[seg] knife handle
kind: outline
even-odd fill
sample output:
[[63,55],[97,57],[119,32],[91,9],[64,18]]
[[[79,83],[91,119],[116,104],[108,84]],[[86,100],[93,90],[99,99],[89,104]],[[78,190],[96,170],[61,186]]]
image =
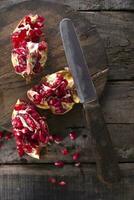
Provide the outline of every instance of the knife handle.
[[98,177],[102,182],[107,184],[111,184],[120,180],[121,176],[120,170],[118,164],[117,158],[113,147],[109,132],[108,131],[99,103],[96,99],[95,101],[84,103],[83,106],[84,108],[87,125],[91,132],[91,136],[93,143],[93,148],[95,156],[97,167],[97,173]]

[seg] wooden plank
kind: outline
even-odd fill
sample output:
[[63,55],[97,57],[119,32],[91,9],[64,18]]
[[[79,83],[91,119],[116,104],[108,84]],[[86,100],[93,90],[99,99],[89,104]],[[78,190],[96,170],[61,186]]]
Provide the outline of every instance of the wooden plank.
[[110,67],[109,78],[109,80],[133,80],[134,78],[134,28],[133,24],[134,20],[134,14],[129,12],[92,12],[84,13],[82,12],[83,15],[93,23],[96,27],[99,33],[105,44],[105,46],[107,53],[108,59],[108,63]]
[[[123,177],[121,182],[117,184],[110,188],[105,188],[107,187],[100,183],[96,177],[96,171],[94,165],[83,165],[82,169],[77,168],[77,169],[70,165],[58,170],[56,169],[52,169],[52,167],[47,165],[35,166],[34,165],[30,166],[11,166],[13,165],[7,166],[0,166],[0,199],[5,200],[38,200],[36,199],[45,200],[43,199],[52,200],[69,200],[67,199],[74,200],[83,200],[92,199],[96,200],[100,199],[107,200],[134,200],[134,190],[133,192],[134,184],[134,164],[121,164],[120,166],[122,171]],[[57,180],[62,180],[60,179],[66,180],[67,184],[65,187],[58,186],[56,185],[52,185],[48,182],[48,178],[52,176],[57,178]]]
[[[47,150],[48,152],[47,154],[43,156],[43,160],[39,160],[33,159],[27,156],[20,158],[19,157],[16,150],[16,147],[14,139],[9,140],[4,143],[0,150],[0,162],[1,164],[6,163],[53,163],[59,159],[69,163],[72,162],[72,154],[78,150],[76,149],[81,149],[80,152],[80,161],[85,163],[90,163],[95,162],[94,156],[92,150],[92,142],[90,137],[89,134],[85,128],[76,128],[72,129],[77,131],[78,137],[76,141],[72,143],[67,137],[67,134],[69,131],[69,129],[63,131],[65,132],[60,132],[63,137],[65,137],[64,140],[63,144],[69,148],[70,150],[71,148],[69,156],[63,156],[60,152],[62,148],[60,145],[54,145],[50,146]],[[133,132],[134,128],[134,124],[108,124],[108,128],[116,151],[119,157],[120,162],[133,162],[134,158],[134,144],[133,146],[134,136]],[[72,148],[73,145],[73,150]]]
[[105,91],[104,98],[102,98],[102,103],[105,119],[107,123],[134,123],[134,114],[133,110],[134,106],[134,83],[133,81],[123,82],[110,82],[108,83]]
[[[104,1],[96,0],[64,0],[49,0],[49,2],[54,2],[71,6],[72,7],[77,10],[134,10],[134,1],[132,0],[102,0]],[[0,5],[0,7],[8,6],[10,5],[24,1],[27,1],[25,0],[4,0],[3,2],[2,0],[2,5]],[[44,0],[42,1],[46,1],[48,0]]]

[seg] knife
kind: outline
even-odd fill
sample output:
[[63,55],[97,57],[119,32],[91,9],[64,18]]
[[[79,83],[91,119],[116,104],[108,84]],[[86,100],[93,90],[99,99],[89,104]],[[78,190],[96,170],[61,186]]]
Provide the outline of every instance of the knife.
[[97,167],[97,173],[98,177],[102,182],[107,184],[111,184],[120,180],[120,170],[118,164],[117,158],[114,150],[108,130],[105,123],[104,119],[98,100],[96,92],[90,73],[88,66],[84,57],[83,51],[80,46],[80,43],[76,34],[74,26],[71,20],[65,17],[60,23],[60,31],[64,49],[67,61],[75,83],[77,93],[80,99],[80,104],[82,102],[86,120],[87,127],[90,131],[93,142],[93,148],[95,156]]

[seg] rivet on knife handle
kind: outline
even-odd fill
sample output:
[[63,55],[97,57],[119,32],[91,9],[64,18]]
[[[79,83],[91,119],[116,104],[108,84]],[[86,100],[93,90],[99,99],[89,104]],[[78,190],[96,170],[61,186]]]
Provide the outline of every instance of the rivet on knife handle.
[[91,135],[94,142],[94,150],[97,166],[98,176],[102,182],[107,183],[112,183],[120,179],[120,172],[117,160],[112,143],[110,137],[109,133],[106,126],[97,98],[96,90],[95,89],[90,72],[90,66],[87,65],[85,58],[75,31],[74,25],[70,19],[64,18],[60,23],[60,31],[67,60],[70,70],[74,79],[75,84],[76,88],[80,101],[83,105],[85,111],[85,115],[88,127],[91,131]]
[[84,103],[83,106],[84,108],[87,125],[90,130],[93,142],[93,145],[94,155],[96,159],[97,167],[97,173],[100,180],[105,183],[112,183],[116,182],[120,180],[120,171],[119,169],[117,159],[114,150],[108,130],[106,126],[102,112],[99,104],[97,100],[88,103]]

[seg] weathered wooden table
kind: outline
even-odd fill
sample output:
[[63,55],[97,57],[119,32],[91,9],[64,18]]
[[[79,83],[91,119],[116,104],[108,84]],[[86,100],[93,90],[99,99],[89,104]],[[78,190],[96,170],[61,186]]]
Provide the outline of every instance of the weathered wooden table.
[[[15,148],[14,140],[10,140],[6,146],[5,144],[0,152],[0,200],[44,200],[71,199],[86,200],[90,199],[95,200],[134,200],[134,194],[133,190],[134,186],[134,105],[134,24],[134,15],[132,11],[134,10],[134,0],[115,1],[109,0],[102,1],[92,0],[86,1],[82,0],[80,1],[52,0],[49,2],[57,2],[61,4],[66,4],[77,10],[78,13],[88,19],[91,23],[95,24],[98,31],[104,42],[108,57],[108,63],[110,67],[107,84],[101,102],[106,122],[119,157],[123,177],[121,182],[111,188],[107,188],[97,180],[96,175],[96,168],[93,155],[90,148],[84,149],[85,145],[88,142],[86,136],[83,121],[74,121],[73,129],[76,129],[78,133],[80,132],[82,136],[77,142],[87,153],[83,154],[81,158],[82,168],[75,168],[69,160],[63,169],[57,170],[49,161],[55,160],[55,155],[52,154],[52,157],[47,158],[47,162],[38,161],[29,159],[28,162],[25,158],[21,159],[18,158],[15,149],[10,149],[9,147]],[[48,183],[48,177],[50,176],[63,177],[69,184],[65,187],[56,187]],[[0,9],[1,9],[23,1],[18,0],[0,0]],[[62,123],[64,123],[64,119],[62,119]]]

